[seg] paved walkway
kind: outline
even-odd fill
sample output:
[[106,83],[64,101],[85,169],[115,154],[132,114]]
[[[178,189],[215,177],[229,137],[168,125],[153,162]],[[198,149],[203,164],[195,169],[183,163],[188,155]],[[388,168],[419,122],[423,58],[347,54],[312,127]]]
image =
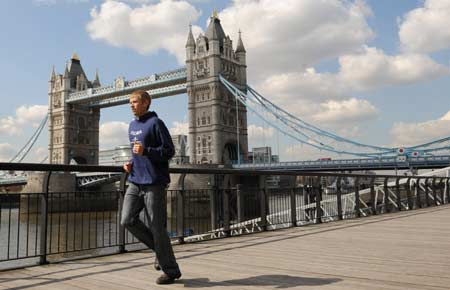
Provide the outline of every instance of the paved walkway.
[[450,289],[450,205],[325,224],[301,227],[217,240],[175,246],[176,254],[184,276],[172,286],[156,286],[154,280],[160,275],[152,268],[153,254],[145,251],[68,262],[8,271],[0,273],[0,289],[109,289],[113,290],[156,289],[278,289],[371,289],[375,290],[388,289]]

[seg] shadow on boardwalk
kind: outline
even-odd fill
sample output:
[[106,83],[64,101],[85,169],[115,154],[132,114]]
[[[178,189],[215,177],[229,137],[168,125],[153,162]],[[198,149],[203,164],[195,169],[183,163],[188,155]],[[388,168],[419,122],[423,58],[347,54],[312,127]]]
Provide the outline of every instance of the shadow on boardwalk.
[[247,277],[249,278],[227,280],[219,282],[212,282],[207,278],[187,279],[183,279],[178,282],[181,283],[188,288],[202,288],[220,286],[228,286],[232,287],[232,290],[236,286],[272,286],[278,289],[289,288],[300,286],[319,286],[337,282],[341,281],[341,279],[335,278],[315,278],[301,277],[286,275],[259,275],[261,276]]

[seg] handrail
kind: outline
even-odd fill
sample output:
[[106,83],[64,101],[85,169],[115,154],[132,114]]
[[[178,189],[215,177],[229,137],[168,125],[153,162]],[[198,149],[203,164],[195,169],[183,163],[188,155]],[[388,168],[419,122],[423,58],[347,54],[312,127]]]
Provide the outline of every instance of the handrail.
[[[201,166],[196,165],[196,167],[173,167],[169,169],[169,173],[180,174],[218,174],[241,175],[259,175],[268,176],[272,175],[281,176],[307,176],[330,177],[366,177],[395,178],[399,175],[393,175],[383,174],[379,175],[355,173],[335,173],[310,171],[282,170],[256,170],[244,169],[212,168],[209,165]],[[75,165],[53,164],[23,163],[14,163],[0,162],[0,171],[52,171],[75,172],[124,172],[121,166],[110,166],[88,165]],[[406,177],[416,178],[420,178],[424,176],[411,175]]]

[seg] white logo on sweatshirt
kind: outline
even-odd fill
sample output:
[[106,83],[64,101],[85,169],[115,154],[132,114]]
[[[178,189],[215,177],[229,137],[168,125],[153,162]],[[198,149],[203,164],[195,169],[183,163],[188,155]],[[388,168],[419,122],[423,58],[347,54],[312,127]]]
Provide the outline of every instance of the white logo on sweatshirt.
[[130,131],[130,135],[134,136],[141,135],[142,134],[142,130],[137,130],[139,131]]

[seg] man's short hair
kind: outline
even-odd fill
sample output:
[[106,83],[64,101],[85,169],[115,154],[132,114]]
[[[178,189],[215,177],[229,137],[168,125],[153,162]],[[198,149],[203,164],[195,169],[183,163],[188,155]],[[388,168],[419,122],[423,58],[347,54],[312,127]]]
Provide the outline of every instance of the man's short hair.
[[143,90],[136,90],[131,93],[130,98],[133,97],[138,97],[138,99],[143,100],[148,100],[149,104],[148,108],[146,109],[148,110],[150,106],[152,100],[150,95],[147,91]]

